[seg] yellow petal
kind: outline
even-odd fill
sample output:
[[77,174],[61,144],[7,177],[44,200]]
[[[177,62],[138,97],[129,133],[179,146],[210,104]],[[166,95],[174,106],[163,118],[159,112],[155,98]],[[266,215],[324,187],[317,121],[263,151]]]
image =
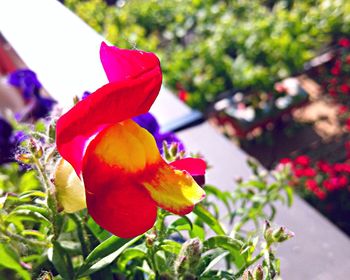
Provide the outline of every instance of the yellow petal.
[[65,160],[61,159],[57,167],[55,174],[55,184],[57,193],[57,197],[59,204],[63,207],[64,211],[68,213],[72,213],[86,208],[85,190],[82,182],[76,174],[72,166]]
[[205,196],[205,192],[186,171],[177,170],[170,166],[164,162],[157,170],[155,175],[154,175],[145,182],[143,184],[149,192],[153,200],[162,208],[179,215],[185,215],[192,211],[195,204],[199,203]]
[[161,159],[160,155],[153,136],[146,130],[142,128],[133,121],[131,120],[127,120],[111,126],[107,128],[98,134],[89,147],[97,157],[110,166],[114,166],[128,173],[135,173],[143,170],[148,165],[156,162]]

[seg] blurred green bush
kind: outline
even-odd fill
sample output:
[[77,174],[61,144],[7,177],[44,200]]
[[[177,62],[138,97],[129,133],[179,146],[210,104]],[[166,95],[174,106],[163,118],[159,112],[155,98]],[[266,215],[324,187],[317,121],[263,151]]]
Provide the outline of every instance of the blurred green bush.
[[238,1],[210,0],[156,0],[144,1],[140,0],[118,1],[115,6],[107,6],[103,0],[66,0],[65,4],[98,32],[102,34],[112,43],[120,47],[136,47],[144,50],[156,52],[161,58],[166,84],[174,89],[183,89],[190,93],[188,102],[191,106],[202,109],[220,93],[233,88],[249,88],[268,91],[272,90],[274,82],[288,76],[298,73],[303,70],[303,64],[314,56],[326,46],[341,36],[350,36],[350,1],[344,0],[242,0]]

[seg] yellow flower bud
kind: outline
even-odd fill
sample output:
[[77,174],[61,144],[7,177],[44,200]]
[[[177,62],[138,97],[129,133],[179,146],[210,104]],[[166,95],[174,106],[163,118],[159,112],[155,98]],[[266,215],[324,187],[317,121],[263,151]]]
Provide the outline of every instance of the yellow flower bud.
[[57,199],[59,204],[63,207],[64,211],[68,213],[72,213],[86,208],[86,204],[85,191],[83,183],[76,174],[72,166],[65,160],[61,159],[57,167],[55,174],[55,183],[57,194]]

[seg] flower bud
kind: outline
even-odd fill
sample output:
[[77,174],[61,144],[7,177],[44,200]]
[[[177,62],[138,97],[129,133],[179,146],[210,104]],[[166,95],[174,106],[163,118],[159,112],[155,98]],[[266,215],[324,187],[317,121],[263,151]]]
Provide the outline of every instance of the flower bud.
[[63,208],[66,213],[72,213],[80,210],[86,208],[85,190],[82,182],[76,174],[72,166],[66,161],[62,159],[59,163],[56,170],[55,175],[54,182],[56,187],[57,195],[57,199],[59,203]]
[[273,234],[272,234],[275,241],[276,242],[282,242],[287,240],[293,237],[294,237],[294,233],[290,231],[284,227],[281,227],[273,231]]
[[254,280],[263,280],[264,276],[264,272],[262,267],[263,266],[259,265],[253,270],[253,274]]
[[155,241],[157,237],[156,233],[154,232],[144,235],[146,236],[146,240],[145,242],[147,247],[149,248],[153,247]]
[[185,272],[186,271],[190,271],[194,269],[197,265],[200,260],[201,255],[202,251],[202,243],[198,238],[194,238],[187,241],[183,244],[180,252],[174,264],[176,273],[181,274]]
[[29,141],[29,149],[36,158],[41,158],[43,155],[43,149],[41,145],[36,142],[32,137]]
[[170,154],[174,157],[177,155],[178,151],[178,143],[176,142],[172,142],[174,143],[171,143],[169,150],[170,150]]
[[16,161],[26,164],[29,164],[33,162],[33,159],[31,154],[27,153],[25,154],[17,154],[15,157]]

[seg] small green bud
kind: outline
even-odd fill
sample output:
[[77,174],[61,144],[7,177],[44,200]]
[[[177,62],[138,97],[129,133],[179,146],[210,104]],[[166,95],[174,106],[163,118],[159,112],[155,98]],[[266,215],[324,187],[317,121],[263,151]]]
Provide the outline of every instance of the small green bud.
[[287,240],[293,237],[294,237],[294,233],[290,231],[284,227],[281,227],[273,231],[273,237],[276,242],[282,242]]
[[146,236],[146,240],[145,242],[147,247],[149,248],[153,247],[154,243],[156,240],[157,236],[155,232],[150,233],[145,235]]
[[29,141],[29,149],[33,154],[36,158],[41,158],[43,155],[43,149],[41,145],[36,142],[32,137]]
[[170,154],[174,157],[177,155],[178,151],[178,143],[174,142],[172,143],[171,143],[170,147],[169,151],[170,149]]
[[274,241],[273,234],[273,230],[269,221],[265,221],[264,232],[263,230],[264,237],[265,239],[268,244],[272,244]]
[[75,105],[80,101],[78,96],[75,95],[73,98],[73,104]]
[[48,135],[50,139],[50,140],[54,141],[56,138],[56,125],[53,121],[52,124],[51,122],[48,128]]

